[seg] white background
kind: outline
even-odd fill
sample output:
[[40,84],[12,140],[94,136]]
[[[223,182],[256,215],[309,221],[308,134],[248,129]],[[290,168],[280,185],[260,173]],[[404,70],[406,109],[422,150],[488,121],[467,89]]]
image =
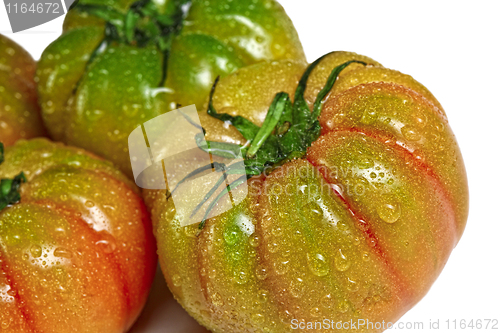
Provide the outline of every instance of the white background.
[[[474,332],[470,329],[446,330],[446,320],[477,319],[500,319],[500,252],[500,212],[500,163],[500,65],[500,1],[385,1],[281,0],[283,5],[296,26],[309,61],[333,50],[347,50],[370,56],[385,66],[410,74],[430,89],[444,107],[461,148],[467,169],[470,193],[470,213],[466,231],[441,275],[425,298],[401,319],[402,323],[424,322],[426,328],[417,332]],[[38,58],[45,47],[61,33],[62,18],[24,32],[12,35],[4,6],[0,4],[0,32],[17,41]],[[133,332],[196,332],[192,324],[171,301],[151,312],[170,322],[170,326],[158,325],[156,329],[139,328]],[[440,330],[428,330],[430,320],[440,320]],[[152,314],[143,323],[151,322]]]

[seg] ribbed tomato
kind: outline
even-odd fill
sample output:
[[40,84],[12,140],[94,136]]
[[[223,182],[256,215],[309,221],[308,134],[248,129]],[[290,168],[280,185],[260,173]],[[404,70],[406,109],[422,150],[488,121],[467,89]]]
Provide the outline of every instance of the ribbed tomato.
[[17,333],[24,332],[125,332],[137,318],[146,300],[156,267],[155,245],[148,213],[135,185],[109,163],[81,150],[50,142],[44,139],[36,139],[31,141],[20,141],[6,150],[4,163],[0,165],[0,176],[2,180],[0,188],[0,322],[1,332]]
[[[167,202],[163,191],[147,191],[146,200],[152,211],[161,265],[169,286],[179,302],[202,324],[214,332],[291,332],[294,324],[328,320],[346,322],[363,318],[372,322],[395,322],[424,296],[439,274],[464,230],[468,209],[468,193],[465,169],[459,149],[442,107],[428,90],[409,76],[383,67],[371,59],[350,53],[335,52],[317,61],[303,74],[307,64],[290,61],[269,62],[244,68],[221,80],[216,89],[208,112],[200,112],[201,122],[211,143],[212,163],[219,171],[223,169],[214,147],[220,150],[238,147],[244,156],[247,180],[230,183],[233,201],[242,185],[247,184],[248,193],[243,201],[232,208],[199,224],[183,226],[184,219],[193,213],[177,208],[171,197]],[[197,196],[194,200],[202,200],[213,184],[191,190],[186,182],[170,190]],[[197,169],[197,159],[179,161],[178,173],[166,176],[178,181],[187,175],[181,171]],[[330,76],[331,92],[322,100],[329,88],[323,89],[331,72],[338,75]],[[227,174],[238,171],[226,164]],[[365,331],[378,332],[382,329],[364,327]],[[293,107],[288,96],[294,96]],[[217,202],[213,195],[208,202]]]
[[27,139],[42,136],[46,134],[40,114],[39,107],[37,103],[37,93],[34,78],[36,63],[30,55],[20,46],[11,40],[0,34],[0,141],[7,145],[11,145],[16,141],[20,139]]

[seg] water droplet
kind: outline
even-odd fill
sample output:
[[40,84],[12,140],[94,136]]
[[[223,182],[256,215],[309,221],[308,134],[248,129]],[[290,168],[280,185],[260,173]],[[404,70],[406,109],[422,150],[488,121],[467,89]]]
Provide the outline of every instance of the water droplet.
[[220,294],[216,292],[212,294],[210,298],[211,298],[212,303],[216,306],[220,306],[224,305],[224,303]]
[[259,290],[258,292],[258,296],[257,298],[260,303],[266,303],[268,299],[268,291],[264,290]]
[[369,169],[374,167],[374,162],[370,157],[363,155],[357,161],[357,167],[360,169]]
[[110,239],[104,239],[99,241],[98,241],[95,243],[97,247],[102,249],[104,253],[108,253],[107,254],[114,252],[116,248],[116,244],[114,240]]
[[310,311],[311,316],[315,317],[319,317],[321,313],[321,310],[317,307],[313,307]]
[[217,276],[217,272],[216,269],[209,269],[208,274],[209,279],[213,279]]
[[289,325],[291,321],[294,317],[288,310],[286,310],[280,313],[280,319],[282,323]]
[[275,253],[279,251],[280,246],[279,242],[275,240],[271,240],[271,241],[268,245],[269,252],[271,253]]
[[396,200],[391,200],[391,201],[383,203],[377,207],[377,211],[380,218],[384,221],[388,223],[394,223],[400,218],[401,214],[401,208],[399,202],[395,201]]
[[253,322],[259,324],[263,323],[265,319],[265,318],[262,314],[258,313],[256,313],[251,316]]
[[233,245],[238,241],[240,237],[239,228],[236,226],[231,226],[231,227],[225,230],[224,233],[224,239],[228,245]]
[[362,259],[365,261],[369,261],[369,254],[368,252],[364,252],[362,255]]
[[41,257],[42,253],[42,249],[41,246],[37,245],[35,245],[30,248],[30,252],[33,258],[37,258]]
[[289,260],[284,261],[282,260],[278,260],[278,261],[274,263],[274,267],[277,274],[279,275],[283,275],[288,272],[289,268]]
[[258,247],[260,243],[260,238],[257,234],[253,233],[249,238],[249,244],[253,247]]
[[321,305],[326,308],[328,309],[332,308],[334,304],[334,300],[331,294],[326,294],[328,295],[323,296],[321,300]]
[[181,276],[177,274],[176,274],[172,276],[172,282],[175,287],[180,287],[181,285]]
[[189,225],[184,227],[184,234],[188,237],[192,238],[196,238],[197,235],[199,230],[197,225],[193,224],[194,225]]
[[413,115],[414,120],[417,125],[418,126],[422,128],[425,127],[425,126],[427,122],[427,116],[423,113],[418,113]]
[[349,309],[349,304],[347,300],[343,300],[339,302],[337,307],[340,313],[346,313]]
[[361,122],[364,124],[371,124],[376,120],[378,119],[378,115],[376,109],[370,108],[366,108],[361,118]]
[[417,129],[414,127],[410,125],[407,125],[400,129],[402,134],[407,140],[412,141],[416,141],[420,140],[421,136]]
[[85,113],[86,116],[89,121],[93,122],[97,121],[104,116],[104,112],[100,110],[87,110]]
[[94,202],[88,200],[85,202],[85,206],[89,208],[91,208],[95,206]]
[[298,298],[302,296],[305,288],[303,280],[300,278],[299,278],[292,280],[290,283],[290,293],[291,293],[293,297]]
[[240,252],[236,251],[235,251],[231,253],[231,256],[233,260],[237,261],[242,259],[242,254]]
[[70,259],[73,255],[71,251],[67,249],[60,247],[59,247],[55,249],[53,254],[54,254],[55,257],[66,258]]
[[258,266],[256,269],[256,277],[260,280],[265,280],[267,277],[268,273],[266,269],[267,268],[261,267],[263,266]]
[[1,322],[0,327],[4,330],[6,330],[10,325],[12,321],[12,318],[7,318],[9,319],[5,319]]
[[355,281],[349,278],[347,278],[347,290],[351,292],[355,292],[359,290],[359,284]]
[[235,271],[233,274],[233,280],[238,284],[243,285],[241,284],[246,284],[248,281],[248,274],[244,271]]
[[272,228],[272,231],[271,231],[274,236],[278,237],[282,236],[283,232],[282,228],[276,226]]
[[124,104],[123,106],[123,110],[124,114],[128,117],[132,117],[136,115],[142,108],[143,107],[139,104],[134,104],[130,105]]
[[349,268],[351,264],[350,262],[342,252],[342,251],[343,250],[339,249],[336,255],[334,260],[335,266],[337,270],[343,272],[349,269]]
[[319,254],[310,255],[312,254],[307,254],[307,258],[308,266],[311,272],[315,275],[320,277],[323,276],[327,275],[329,272],[329,267],[326,260],[324,256],[318,253]]

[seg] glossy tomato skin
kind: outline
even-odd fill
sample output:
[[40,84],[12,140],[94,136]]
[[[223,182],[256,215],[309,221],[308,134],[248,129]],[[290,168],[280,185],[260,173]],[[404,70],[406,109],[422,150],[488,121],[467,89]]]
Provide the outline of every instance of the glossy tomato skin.
[[[206,1],[194,0],[184,21],[182,31],[173,39],[168,58],[166,80],[162,82],[164,54],[153,42],[143,47],[113,43],[89,62],[92,53],[104,38],[104,21],[79,11],[79,5],[68,14],[63,35],[45,50],[38,67],[39,89],[44,120],[53,138],[91,151],[112,161],[130,176],[131,171],[127,139],[130,133],[141,124],[161,114],[178,107],[194,104],[201,110],[205,98],[216,77],[225,76],[246,65],[273,59],[305,59],[298,36],[290,20],[280,5],[275,0],[241,1],[217,0]],[[126,0],[114,0],[104,3],[124,14],[134,1]],[[172,1],[156,2],[159,13]],[[90,1],[80,1],[80,5],[97,3]]]
[[0,211],[0,321],[3,332],[111,332],[126,332],[137,318],[145,303],[156,267],[155,245],[148,214],[136,187],[110,163],[100,159],[81,150],[49,142],[43,138],[29,141],[21,141],[6,150],[5,161],[0,167],[0,178],[11,178],[23,170],[27,178],[21,189],[21,201]]
[[20,46],[11,40],[0,34],[0,142],[3,142],[5,146],[14,144],[14,142],[20,139],[26,139],[43,136],[46,134],[41,117],[38,105],[36,88],[34,78],[36,63],[31,56]]
[[[163,192],[146,191],[145,200],[151,210],[162,270],[175,297],[199,322],[214,332],[292,332],[292,320],[315,322],[327,319],[337,322],[364,319],[373,322],[395,322],[424,296],[439,274],[463,232],[467,216],[468,199],[467,180],[461,154],[442,107],[428,90],[409,76],[384,68],[372,59],[347,52],[338,52],[330,55],[311,73],[305,99],[311,105],[332,69],[348,60],[356,59],[367,62],[371,66],[352,64],[343,71],[325,102],[320,118],[322,132],[303,158],[288,162],[268,174],[249,180],[247,198],[232,209],[208,220],[200,235],[196,237],[197,225],[181,227],[183,211],[178,212],[172,201],[165,202]],[[247,67],[221,80],[214,96],[214,107],[220,112],[243,115],[260,125],[274,94],[284,91],[292,95],[306,65],[300,62],[280,61]],[[200,113],[200,119],[209,140],[244,143],[244,139],[235,131]],[[384,329],[364,328],[365,332],[379,332]],[[349,327],[346,332],[360,331]],[[332,330],[324,327],[316,332]]]

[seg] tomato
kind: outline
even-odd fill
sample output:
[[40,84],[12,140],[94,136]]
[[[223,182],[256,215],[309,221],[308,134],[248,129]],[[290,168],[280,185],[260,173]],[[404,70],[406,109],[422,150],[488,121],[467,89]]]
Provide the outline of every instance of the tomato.
[[125,332],[137,318],[145,303],[156,267],[155,245],[148,213],[136,187],[120,172],[112,164],[78,149],[50,142],[45,139],[36,139],[29,141],[20,141],[6,150],[4,163],[0,165],[0,266],[0,326],[3,332]]
[[[245,159],[244,183],[235,181],[230,184],[231,200],[236,201],[245,183],[248,192],[242,201],[225,210],[213,205],[215,216],[207,219],[207,212],[199,214],[201,223],[184,226],[185,218],[197,212],[182,209],[163,191],[146,190],[144,199],[151,210],[161,266],[167,282],[175,297],[192,316],[213,332],[290,332],[293,323],[321,322],[325,319],[343,323],[360,319],[374,323],[395,322],[424,296],[441,271],[464,229],[468,211],[468,194],[466,174],[460,151],[441,105],[425,87],[409,76],[386,68],[369,58],[346,52],[336,52],[320,59],[307,68],[303,62],[286,60],[256,64],[242,69],[220,80],[209,102],[208,112],[198,113],[212,148],[239,147]],[[192,188],[181,180],[190,171],[199,167],[195,158],[179,161],[179,168],[167,181],[180,184],[170,190],[200,204],[214,184]],[[219,153],[214,149],[212,166],[221,169]],[[225,163],[228,177],[238,170]],[[259,136],[267,128],[268,137],[262,143]],[[377,332],[382,330],[365,326],[358,329]],[[209,202],[220,203],[214,193]],[[227,193],[221,186],[216,193]]]
[[82,0],[68,13],[63,35],[44,51],[38,67],[39,90],[44,120],[52,137],[56,140],[87,149],[112,161],[130,176],[132,175],[127,140],[130,133],[144,122],[179,106],[195,104],[201,109],[205,98],[215,78],[219,75],[224,76],[243,66],[267,60],[280,59],[305,59],[298,36],[290,20],[280,5],[274,0],[246,0],[242,1],[220,0],[192,0],[149,1],[113,0],[103,1]]
[[20,139],[27,139],[46,135],[41,118],[37,100],[36,88],[34,78],[36,64],[32,57],[20,46],[11,40],[0,34],[0,141],[7,145],[11,145],[16,141]]

